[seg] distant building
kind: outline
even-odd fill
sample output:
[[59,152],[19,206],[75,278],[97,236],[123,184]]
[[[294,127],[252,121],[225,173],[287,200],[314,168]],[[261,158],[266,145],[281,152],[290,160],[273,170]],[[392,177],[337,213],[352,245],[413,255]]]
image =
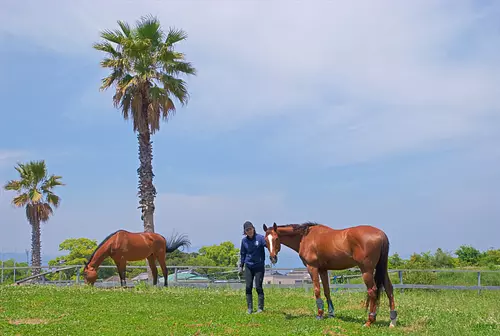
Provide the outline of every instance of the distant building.
[[[187,270],[178,270],[177,273],[177,282],[201,283],[206,283],[210,282],[210,279],[206,276],[199,273],[191,269]],[[175,282],[176,278],[176,274],[172,272],[168,275],[168,282]],[[162,285],[164,282],[164,278],[160,276],[159,281]]]
[[[189,269],[187,270],[177,270],[177,282],[202,283],[207,283],[211,280],[206,276],[194,271],[194,270]],[[131,279],[132,281],[137,282],[144,281],[148,281],[148,273],[144,272]],[[175,282],[175,272],[169,272],[168,279],[168,283]],[[164,284],[164,277],[159,275],[158,281],[160,284]]]
[[277,271],[270,270],[266,270],[263,281],[264,284],[289,285],[299,284],[306,283],[311,283],[311,279],[309,273],[305,270],[293,270],[285,274],[281,273]]

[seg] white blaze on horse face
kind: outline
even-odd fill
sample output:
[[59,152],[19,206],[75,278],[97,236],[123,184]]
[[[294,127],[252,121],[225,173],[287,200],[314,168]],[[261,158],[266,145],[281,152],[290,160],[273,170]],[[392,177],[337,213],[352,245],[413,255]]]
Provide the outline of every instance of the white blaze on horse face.
[[267,237],[268,239],[269,245],[269,249],[271,253],[273,252],[272,237],[271,233],[270,235],[269,233]]

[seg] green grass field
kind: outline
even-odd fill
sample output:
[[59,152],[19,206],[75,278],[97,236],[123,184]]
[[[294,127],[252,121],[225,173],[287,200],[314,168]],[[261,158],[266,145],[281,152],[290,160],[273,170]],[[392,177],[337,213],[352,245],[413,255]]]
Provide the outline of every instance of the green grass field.
[[365,294],[360,292],[336,292],[333,296],[337,317],[318,321],[314,318],[315,304],[312,292],[307,293],[302,289],[266,288],[266,311],[262,314],[246,315],[244,290],[175,288],[155,288],[143,286],[132,289],[101,289],[84,286],[64,288],[44,286],[0,286],[0,335],[399,335],[403,334],[420,335],[500,335],[500,292],[484,291],[479,295],[474,291],[407,291],[402,294],[396,291],[396,302],[399,316],[397,329],[388,329],[389,313],[387,297],[383,297],[378,315],[377,324],[368,329],[361,327],[367,317],[363,305]]

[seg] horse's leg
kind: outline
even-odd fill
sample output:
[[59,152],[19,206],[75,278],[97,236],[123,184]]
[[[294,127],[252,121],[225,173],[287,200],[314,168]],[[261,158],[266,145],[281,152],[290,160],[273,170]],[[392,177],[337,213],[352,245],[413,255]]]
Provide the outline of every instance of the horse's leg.
[[389,300],[390,308],[390,321],[391,319],[390,326],[391,328],[396,326],[397,318],[397,312],[395,309],[395,302],[393,292],[393,286],[388,274],[386,275],[384,282],[384,286],[387,296]]
[[320,285],[318,268],[313,267],[308,265],[307,268],[311,277],[313,283],[314,289],[314,294],[316,299],[316,303],[318,311],[318,315],[316,317],[317,319],[321,319],[323,318],[324,308],[324,303],[321,297]]
[[116,259],[114,260],[117,267],[120,279],[120,283],[121,287],[126,287],[126,261],[120,258],[121,259]]
[[331,296],[329,284],[328,270],[323,270],[323,269],[319,271],[320,278],[321,276],[321,281],[323,285],[324,294],[327,300],[328,311],[329,317],[333,317],[335,316],[333,303],[331,299]]
[[153,280],[153,286],[155,286],[157,285],[158,277],[158,271],[156,266],[155,257],[152,253],[151,255],[147,257],[148,262],[152,272]]
[[375,269],[366,267],[361,268],[362,273],[362,277],[367,287],[368,296],[367,300],[369,300],[370,312],[368,316],[368,321],[363,325],[368,327],[376,321],[377,310],[376,303],[376,294],[377,288],[374,279],[373,270]]
[[165,257],[157,256],[158,264],[159,262],[164,278],[164,287],[168,287],[168,269],[166,265]]

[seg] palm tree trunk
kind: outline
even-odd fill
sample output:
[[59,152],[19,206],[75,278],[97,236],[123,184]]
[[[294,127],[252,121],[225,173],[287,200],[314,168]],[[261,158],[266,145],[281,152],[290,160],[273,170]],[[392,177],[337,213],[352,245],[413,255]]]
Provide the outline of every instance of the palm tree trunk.
[[37,275],[41,273],[41,237],[40,222],[37,218],[32,225],[32,275]]
[[138,193],[140,200],[139,202],[143,212],[143,218],[144,232],[154,232],[154,201],[156,194],[156,190],[153,184],[153,180],[154,176],[152,166],[152,143],[150,139],[150,133],[148,132],[138,134],[140,167],[138,168],[139,184],[139,193]]
[[[154,199],[156,195],[156,190],[153,183],[154,174],[152,168],[152,161],[153,157],[152,152],[152,143],[150,139],[151,137],[149,130],[147,131],[138,133],[139,151],[139,157],[140,165],[137,171],[139,178],[139,189],[140,207],[142,208],[144,232],[154,232]],[[147,269],[149,281],[152,282],[152,272],[148,264]]]

